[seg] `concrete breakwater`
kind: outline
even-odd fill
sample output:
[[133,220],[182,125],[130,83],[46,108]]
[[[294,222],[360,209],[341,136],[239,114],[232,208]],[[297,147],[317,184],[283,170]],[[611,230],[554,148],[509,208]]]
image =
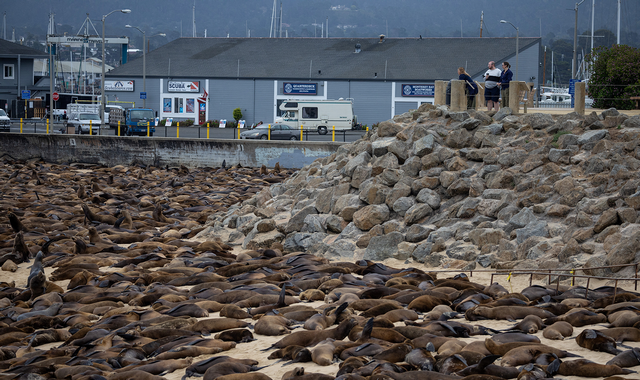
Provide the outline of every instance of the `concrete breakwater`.
[[47,162],[58,163],[80,162],[110,166],[138,164],[157,166],[220,167],[225,160],[228,165],[239,164],[250,167],[259,167],[263,165],[274,167],[277,161],[284,168],[301,168],[318,158],[328,156],[335,152],[344,143],[326,142],[256,141],[244,140],[218,140],[130,137],[97,136],[24,134],[8,133],[1,136],[0,143],[0,155],[8,155],[16,160],[24,160],[40,158]]

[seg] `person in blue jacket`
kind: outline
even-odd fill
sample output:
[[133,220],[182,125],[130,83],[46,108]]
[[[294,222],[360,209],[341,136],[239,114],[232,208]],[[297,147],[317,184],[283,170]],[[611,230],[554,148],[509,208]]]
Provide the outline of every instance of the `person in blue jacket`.
[[465,81],[465,91],[467,98],[467,109],[475,109],[475,99],[478,92],[478,88],[477,85],[468,74],[463,66],[458,68],[459,80]]
[[513,77],[513,73],[510,69],[510,64],[506,61],[502,63],[503,70],[500,77],[500,81],[498,84],[501,88],[501,101],[502,99],[501,106],[504,107],[509,107],[509,84]]

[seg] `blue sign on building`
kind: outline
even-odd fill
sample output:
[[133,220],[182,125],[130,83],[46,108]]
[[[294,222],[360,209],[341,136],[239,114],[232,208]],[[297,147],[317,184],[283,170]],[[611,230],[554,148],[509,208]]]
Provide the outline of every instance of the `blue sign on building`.
[[435,91],[435,85],[406,84],[402,84],[402,97],[434,97]]
[[283,93],[286,95],[317,95],[317,83],[299,83],[283,82]]
[[147,93],[145,92],[140,92],[140,99],[146,99],[147,97]]
[[23,100],[27,100],[31,98],[31,91],[29,90],[21,90],[21,97]]

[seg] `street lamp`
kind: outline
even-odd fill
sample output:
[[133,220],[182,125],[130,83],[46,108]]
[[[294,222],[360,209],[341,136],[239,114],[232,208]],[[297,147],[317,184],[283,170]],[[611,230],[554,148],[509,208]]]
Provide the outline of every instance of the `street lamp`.
[[519,29],[510,22],[505,20],[500,20],[500,23],[507,23],[511,25],[516,31],[516,72],[515,79],[517,82],[518,78],[518,63],[519,43]]
[[[124,26],[127,28],[134,28],[141,32],[143,35],[143,92],[145,92],[145,97],[143,100],[143,108],[146,108],[146,33],[138,27],[129,25],[128,24]],[[159,33],[150,37],[157,36],[165,36],[167,35],[163,33]]]
[[101,112],[100,116],[101,120],[101,129],[105,127],[104,120],[105,98],[105,36],[105,19],[111,14],[115,12],[129,13],[132,11],[129,9],[121,9],[112,11],[107,14],[102,16],[102,64],[101,71],[102,69],[101,84]]

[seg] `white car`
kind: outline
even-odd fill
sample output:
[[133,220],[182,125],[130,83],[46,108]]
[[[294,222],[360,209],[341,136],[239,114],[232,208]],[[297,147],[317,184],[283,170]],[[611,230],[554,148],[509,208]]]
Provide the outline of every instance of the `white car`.
[[0,109],[0,131],[6,132],[10,132],[11,121],[10,120],[6,113],[3,109]]
[[75,114],[72,114],[67,122],[68,126],[74,126],[76,134],[89,134],[91,129],[91,134],[98,134],[100,126],[101,120],[99,115],[94,113],[79,113]]

